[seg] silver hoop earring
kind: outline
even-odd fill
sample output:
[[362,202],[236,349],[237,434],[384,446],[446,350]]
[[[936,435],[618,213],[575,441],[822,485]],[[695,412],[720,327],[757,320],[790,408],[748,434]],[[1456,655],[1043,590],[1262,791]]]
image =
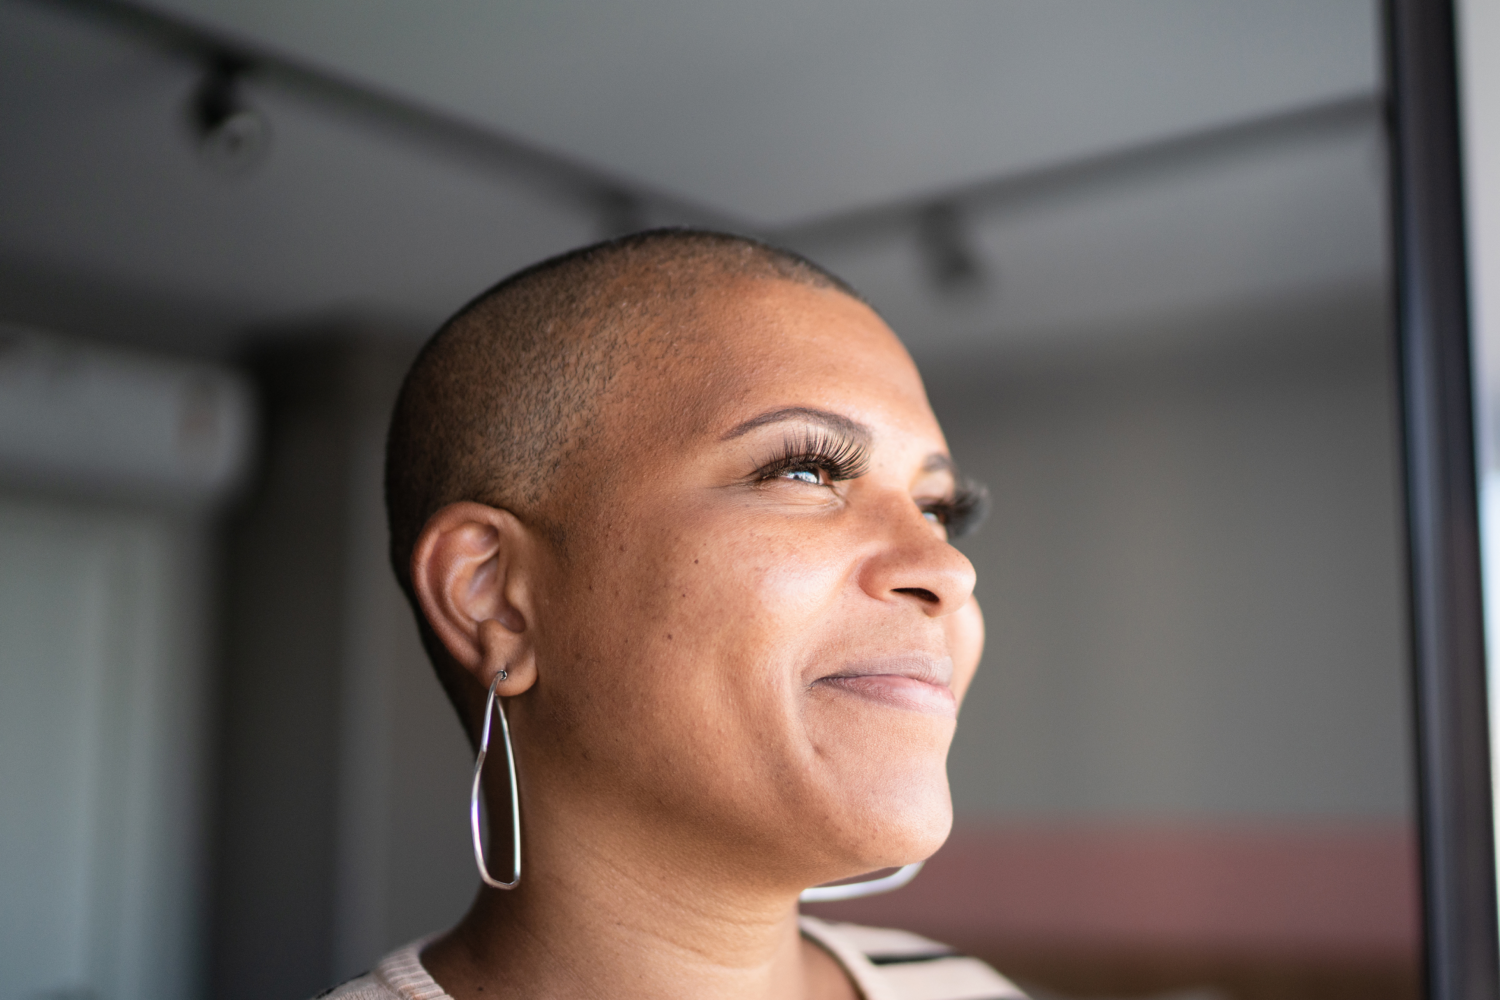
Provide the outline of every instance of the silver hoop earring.
[[[498,889],[514,889],[519,883],[521,875],[521,833],[518,792],[514,753],[503,706],[497,699],[497,685],[508,677],[508,672],[502,668],[489,688],[480,742],[476,758],[470,805],[471,830],[475,860],[481,877],[485,884]],[[482,772],[489,746],[492,717],[498,713],[506,754],[509,781],[513,855],[513,876],[511,882],[502,882],[491,876],[486,865],[480,823],[480,803]]]
[[902,867],[892,874],[878,878],[859,882],[811,887],[802,891],[799,896],[801,902],[812,903],[838,901],[868,896],[898,889],[912,881],[922,868],[925,862],[916,862]]

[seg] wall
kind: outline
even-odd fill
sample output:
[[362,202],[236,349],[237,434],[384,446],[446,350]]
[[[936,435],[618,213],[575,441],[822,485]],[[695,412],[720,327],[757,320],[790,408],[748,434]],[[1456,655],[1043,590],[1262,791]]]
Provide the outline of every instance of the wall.
[[973,688],[951,764],[957,807],[964,817],[1277,819],[1405,819],[1411,806],[1397,438],[1386,305],[1377,290],[1350,290],[1287,303],[1168,319],[1151,333],[1116,342],[953,369],[931,366],[928,389],[960,463],[993,491],[991,522],[962,546],[975,562],[989,630],[985,664]]
[[270,339],[253,361],[265,408],[265,452],[259,476],[226,536],[225,675],[219,715],[223,739],[211,984],[215,998],[302,999],[365,969],[386,949],[456,920],[475,885],[464,810],[471,762],[466,742],[420,650],[410,612],[389,571],[380,482],[390,403],[416,345],[367,329]]
[[255,415],[247,384],[227,368],[124,350],[102,350],[76,340],[0,323],[0,803],[0,997],[106,997],[115,1000],[188,1000],[203,993],[207,857],[206,831],[215,761],[209,709],[215,673],[214,521],[247,464]]
[[0,967],[5,970],[4,997],[114,998],[118,1000],[187,1000],[201,994],[205,792],[212,769],[205,715],[211,626],[205,526],[197,516],[66,498],[7,487],[0,495],[0,802]]

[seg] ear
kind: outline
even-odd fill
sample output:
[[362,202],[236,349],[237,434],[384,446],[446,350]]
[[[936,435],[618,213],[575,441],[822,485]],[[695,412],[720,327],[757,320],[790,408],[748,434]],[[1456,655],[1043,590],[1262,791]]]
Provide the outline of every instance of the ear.
[[411,571],[412,586],[428,623],[455,661],[486,689],[502,669],[508,673],[497,692],[509,698],[526,690],[537,680],[531,628],[534,624],[533,590],[538,552],[537,538],[511,512],[469,501],[443,507],[428,520],[412,552]]

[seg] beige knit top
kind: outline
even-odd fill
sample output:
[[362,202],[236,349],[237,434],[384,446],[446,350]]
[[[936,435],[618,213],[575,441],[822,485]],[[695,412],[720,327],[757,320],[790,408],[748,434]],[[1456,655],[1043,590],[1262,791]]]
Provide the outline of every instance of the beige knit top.
[[[948,947],[908,932],[831,923],[805,916],[800,918],[802,934],[824,948],[844,968],[864,1000],[1025,1000],[1024,994],[981,960],[957,954]],[[387,955],[373,971],[320,995],[322,1000],[451,1000],[420,963],[419,952],[424,942],[415,942]]]

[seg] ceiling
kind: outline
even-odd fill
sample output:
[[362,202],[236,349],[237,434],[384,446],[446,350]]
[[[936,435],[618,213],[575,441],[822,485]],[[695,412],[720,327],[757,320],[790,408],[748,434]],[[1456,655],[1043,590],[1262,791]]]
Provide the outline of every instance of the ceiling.
[[[9,138],[0,160],[0,306],[11,319],[194,350],[217,350],[245,332],[349,313],[425,330],[480,288],[529,261],[598,237],[617,224],[596,195],[607,188],[633,195],[639,222],[704,221],[778,238],[816,256],[862,288],[918,350],[940,351],[1227,301],[1382,280],[1386,255],[1375,5],[1367,0],[1021,2],[874,4],[522,3],[464,0],[418,5],[387,0],[160,0],[150,9],[263,60],[244,92],[272,126],[270,152],[253,170],[231,177],[204,165],[183,107],[202,76],[202,60],[109,13],[120,8],[101,0],[15,0],[0,6],[0,127]],[[955,290],[932,282],[920,211],[935,202],[958,206],[953,237],[977,263],[978,278]]]
[[511,3],[471,0],[416,4],[399,0],[155,0],[155,6],[366,85],[404,97],[762,229],[901,200],[1374,90],[1378,73],[1373,5],[1363,0],[1266,0],[1220,4],[1195,0],[1010,0],[949,0],[931,3],[773,0],[728,5],[676,0],[612,4],[588,0]]

